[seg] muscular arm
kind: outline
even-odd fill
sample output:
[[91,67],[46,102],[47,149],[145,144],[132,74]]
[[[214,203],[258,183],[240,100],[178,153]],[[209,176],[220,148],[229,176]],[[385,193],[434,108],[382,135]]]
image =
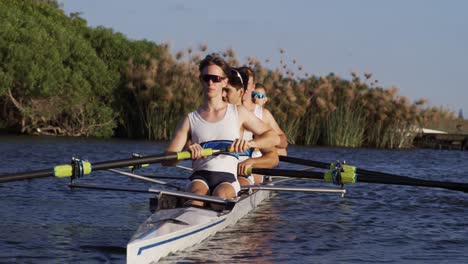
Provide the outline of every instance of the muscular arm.
[[242,106],[238,106],[238,112],[240,125],[245,129],[251,131],[255,135],[255,139],[249,142],[249,146],[254,148],[258,148],[263,150],[267,150],[272,148],[280,143],[279,137],[273,129],[264,122],[256,117],[253,113],[249,112],[246,108]]
[[288,145],[287,139],[286,136],[282,130],[279,126],[269,110],[263,108],[263,119],[265,123],[269,124],[272,129],[277,133],[280,139],[280,143],[275,147],[282,149],[286,149]]
[[276,149],[270,149],[270,150],[266,152],[262,152],[262,156],[261,157],[251,158],[239,163],[238,168],[238,175],[247,175],[248,173],[248,168],[272,168],[277,166],[279,162],[279,158]]
[[[189,121],[187,116],[181,120],[178,124],[175,130],[174,135],[172,139],[166,149],[165,152],[169,153],[170,152],[178,152],[183,150],[186,144],[189,137],[190,125]],[[174,166],[178,163],[175,159],[174,161],[163,162],[162,165],[167,166]]]

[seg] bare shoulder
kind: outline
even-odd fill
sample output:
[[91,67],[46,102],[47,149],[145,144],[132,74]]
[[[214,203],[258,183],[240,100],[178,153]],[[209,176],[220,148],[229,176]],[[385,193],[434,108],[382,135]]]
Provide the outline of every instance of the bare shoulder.
[[263,109],[263,118],[264,122],[271,126],[279,135],[284,134],[284,133],[278,124],[274,117],[268,109],[264,108]]
[[269,110],[264,107],[262,107],[263,113],[263,117],[266,117],[273,118],[273,116]]
[[239,114],[242,114],[249,113],[249,112],[245,106],[241,105],[235,105],[237,106],[237,110]]
[[265,108],[263,108],[262,119],[267,123],[271,125],[274,123],[276,123],[276,120],[275,119],[269,110]]
[[176,130],[183,129],[188,129],[190,128],[190,124],[188,115],[185,115],[184,118],[181,119],[178,124]]
[[241,105],[237,105],[237,110],[239,118],[241,122],[247,119],[252,115],[245,106]]
[[183,119],[180,120],[174,132],[174,134],[167,148],[166,147],[166,151],[171,152],[176,152],[181,151],[184,147],[186,143],[189,138],[190,132],[190,124],[189,119],[187,114]]

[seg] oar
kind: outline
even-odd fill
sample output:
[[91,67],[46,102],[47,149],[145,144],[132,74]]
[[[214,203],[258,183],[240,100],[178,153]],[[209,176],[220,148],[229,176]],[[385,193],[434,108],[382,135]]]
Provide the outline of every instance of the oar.
[[[442,181],[425,180],[408,177],[382,173],[378,174],[365,174],[361,171],[368,171],[366,170],[361,170],[357,169],[355,177],[347,178],[348,179],[345,183],[363,182],[370,183],[402,185],[411,186],[430,187],[441,188],[465,192],[468,192],[468,183],[462,183]],[[253,168],[252,173],[267,175],[285,176],[295,178],[301,178],[316,179],[329,181],[331,180],[326,177],[324,172],[294,170],[274,169],[267,169]],[[358,171],[362,172],[358,173]]]
[[[183,160],[191,158],[191,153],[188,151],[181,151],[183,152],[168,153],[139,157],[134,157],[130,159],[124,159],[99,162],[91,164],[89,161],[79,161],[78,171],[82,174],[88,174],[92,171],[104,170],[129,166],[134,166],[144,164],[160,163],[161,162],[173,160]],[[48,177],[56,177],[60,178],[67,177],[71,177],[77,168],[69,164],[65,165],[60,165],[50,169],[27,172],[9,174],[0,176],[0,183],[25,180]],[[205,156],[209,156],[230,151],[229,149],[204,149],[202,154]]]
[[[296,164],[310,166],[318,168],[329,169],[331,164],[323,162],[304,159],[294,157],[286,156],[279,156],[280,161]],[[373,171],[357,168],[356,169],[356,173],[363,175],[361,174],[363,174],[375,176],[385,176],[394,177],[394,176],[401,177],[398,175],[388,173]]]

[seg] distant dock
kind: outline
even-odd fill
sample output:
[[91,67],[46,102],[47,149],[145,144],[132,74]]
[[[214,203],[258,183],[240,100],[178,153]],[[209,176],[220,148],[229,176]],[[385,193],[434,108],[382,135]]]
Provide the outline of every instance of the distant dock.
[[468,134],[461,134],[439,133],[423,133],[419,135],[414,139],[414,146],[422,148],[442,149],[455,150],[468,150]]

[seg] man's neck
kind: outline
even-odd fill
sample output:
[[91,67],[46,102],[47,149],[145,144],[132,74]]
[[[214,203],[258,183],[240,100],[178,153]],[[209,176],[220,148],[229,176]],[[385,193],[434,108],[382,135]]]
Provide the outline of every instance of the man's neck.
[[224,101],[213,98],[211,98],[204,102],[200,107],[202,111],[213,112],[215,112],[223,109],[228,105]]
[[255,110],[255,105],[250,98],[247,99],[242,102],[242,103],[244,107],[248,110],[252,112]]

